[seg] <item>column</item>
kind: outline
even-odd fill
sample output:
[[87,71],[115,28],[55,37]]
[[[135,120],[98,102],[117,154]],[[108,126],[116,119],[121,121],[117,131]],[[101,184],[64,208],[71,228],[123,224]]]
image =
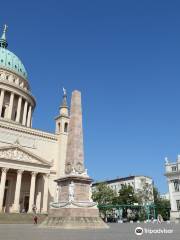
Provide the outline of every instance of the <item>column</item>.
[[31,104],[29,107],[27,121],[27,127],[30,127],[31,125],[31,115],[32,109]]
[[33,212],[34,199],[35,189],[35,185],[37,172],[32,172],[31,174],[31,178],[30,191],[29,206],[29,210],[28,211],[29,213]]
[[8,119],[11,119],[13,107],[14,98],[14,94],[15,93],[11,92],[9,105],[8,112],[8,117],[7,115]]
[[47,213],[48,203],[48,195],[49,181],[49,174],[44,174],[43,179],[44,177],[44,185],[43,200],[43,206],[42,211],[43,213]]
[[1,177],[0,192],[0,212],[2,212],[3,205],[4,193],[5,189],[6,177],[8,169],[6,168],[2,168],[1,170],[2,172]]
[[170,199],[171,207],[171,211],[177,211],[176,201],[175,200],[173,195],[174,189],[174,182],[172,180],[168,180],[169,190]]
[[22,124],[25,125],[26,125],[27,109],[28,103],[29,102],[25,101],[23,115],[23,120]]
[[39,213],[41,212],[41,191],[38,191],[36,199],[36,208],[37,208],[36,212]]
[[31,118],[31,129],[32,127],[32,123],[33,119],[32,121],[32,115]]
[[12,212],[16,212],[18,213],[20,212],[19,201],[20,197],[21,183],[23,170],[17,170],[17,177],[16,184],[15,193],[14,202],[12,208]]
[[0,115],[1,117],[2,110],[4,99],[4,95],[5,91],[2,89],[1,89],[0,102]]
[[21,108],[22,102],[22,98],[23,97],[19,96],[17,109],[16,122],[19,122],[20,120]]

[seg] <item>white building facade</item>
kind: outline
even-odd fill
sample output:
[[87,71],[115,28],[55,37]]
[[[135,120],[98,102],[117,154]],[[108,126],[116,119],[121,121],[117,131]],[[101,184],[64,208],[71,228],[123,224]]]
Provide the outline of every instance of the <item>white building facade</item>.
[[13,53],[7,49],[8,45],[6,38],[6,31],[7,27],[5,26],[0,42],[0,212],[19,212],[23,211],[31,213],[35,205],[38,213],[47,213],[49,202],[54,201],[56,197],[57,188],[54,180],[64,175],[64,166],[66,154],[67,134],[69,120],[69,116],[66,98],[66,93],[64,92],[63,100],[59,110],[59,115],[55,120],[55,133],[53,134],[32,128],[32,116],[36,105],[36,101],[31,92],[27,73],[25,68],[20,59]]
[[97,185],[97,184],[102,183],[108,184],[107,185],[118,193],[122,188],[124,185],[129,186],[131,186],[134,190],[135,193],[144,194],[146,190],[148,195],[147,201],[148,199],[148,203],[150,203],[154,202],[153,193],[153,182],[152,178],[145,176],[127,176],[129,177],[117,178],[101,182],[97,182],[92,184],[93,189],[95,189]]
[[167,178],[168,185],[169,189],[169,196],[171,207],[171,211],[170,216],[171,220],[180,220],[180,155],[179,155],[176,162],[169,162],[167,158],[165,160],[165,175]]

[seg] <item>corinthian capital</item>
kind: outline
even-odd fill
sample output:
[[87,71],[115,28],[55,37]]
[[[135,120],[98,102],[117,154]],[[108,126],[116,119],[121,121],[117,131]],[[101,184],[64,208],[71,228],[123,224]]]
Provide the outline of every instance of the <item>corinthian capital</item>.
[[42,175],[46,178],[49,178],[50,177],[50,173],[45,173]]
[[19,175],[21,175],[24,171],[25,170],[19,169],[17,171],[18,176]]
[[33,172],[35,171],[31,172],[31,175],[35,177],[37,177],[35,176],[39,173],[37,172]]
[[6,172],[10,169],[8,168],[1,168],[1,171],[5,173],[8,173]]

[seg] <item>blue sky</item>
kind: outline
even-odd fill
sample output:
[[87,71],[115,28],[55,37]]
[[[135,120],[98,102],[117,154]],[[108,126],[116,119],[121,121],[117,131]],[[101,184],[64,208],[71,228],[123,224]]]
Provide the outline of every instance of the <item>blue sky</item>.
[[167,192],[166,180],[164,176],[164,157],[167,156],[174,161],[180,150],[180,40],[180,1],[163,1],[105,0],[88,1],[83,0],[20,1],[1,1],[0,25],[7,23],[9,27],[8,32],[9,49],[18,55],[22,60],[28,72],[33,95],[37,98],[37,105],[34,115],[33,126],[47,131],[54,132],[55,125],[54,118],[58,113],[58,107],[61,100],[62,86],[66,88],[69,95],[74,88],[82,91],[83,103],[83,113],[85,152],[85,160],[90,174],[95,180],[108,179],[119,176],[138,175],[147,175],[152,177],[161,192]]

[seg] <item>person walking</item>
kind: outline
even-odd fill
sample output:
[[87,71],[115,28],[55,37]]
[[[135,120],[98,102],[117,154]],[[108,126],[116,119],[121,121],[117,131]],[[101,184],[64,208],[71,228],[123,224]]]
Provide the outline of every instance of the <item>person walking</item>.
[[33,220],[34,220],[34,224],[37,225],[38,221],[38,217],[35,213]]

